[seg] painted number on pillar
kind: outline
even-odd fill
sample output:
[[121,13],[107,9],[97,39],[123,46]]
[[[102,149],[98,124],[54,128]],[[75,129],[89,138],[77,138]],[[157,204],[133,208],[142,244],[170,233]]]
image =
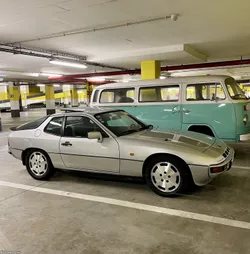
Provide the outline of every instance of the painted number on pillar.
[[14,98],[14,94],[10,94],[10,98]]

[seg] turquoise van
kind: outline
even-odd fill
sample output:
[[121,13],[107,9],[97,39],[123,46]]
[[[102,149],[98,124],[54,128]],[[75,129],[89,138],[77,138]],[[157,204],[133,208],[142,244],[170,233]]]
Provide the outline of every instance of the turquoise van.
[[127,83],[117,83],[98,86],[94,90],[91,97],[91,106],[109,107],[123,109],[139,118],[146,123],[153,125],[155,129],[162,130],[185,130],[203,133],[212,136],[219,138],[227,142],[237,142],[246,137],[250,132],[250,101],[233,78],[229,76],[202,76],[198,77],[168,78],[164,80],[150,80]]

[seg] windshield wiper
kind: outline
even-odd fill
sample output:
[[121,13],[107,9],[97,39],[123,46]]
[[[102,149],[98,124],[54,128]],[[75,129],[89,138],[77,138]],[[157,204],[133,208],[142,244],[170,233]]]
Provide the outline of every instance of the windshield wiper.
[[139,131],[134,129],[133,129],[129,129],[131,130],[128,130],[120,134],[119,136],[122,136],[130,134],[137,132]]
[[149,124],[151,125],[147,125],[143,127],[142,127],[138,130],[141,130],[139,131],[148,129],[152,130],[153,129],[153,125]]
[[245,98],[245,95],[243,94],[236,94],[233,96],[231,97],[239,97],[244,96]]

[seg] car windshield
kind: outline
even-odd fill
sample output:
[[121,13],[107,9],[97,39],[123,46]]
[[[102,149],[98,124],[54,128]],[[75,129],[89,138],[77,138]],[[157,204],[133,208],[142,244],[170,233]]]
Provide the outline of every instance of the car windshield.
[[245,94],[244,92],[237,83],[234,78],[227,78],[225,81],[226,86],[231,98],[235,100],[246,99],[248,99]]
[[112,112],[108,112],[97,114],[95,115],[96,119],[117,136],[122,136],[130,134],[147,129],[149,129],[153,126],[149,125],[146,125],[134,117],[128,114],[127,112],[123,111],[114,111]]

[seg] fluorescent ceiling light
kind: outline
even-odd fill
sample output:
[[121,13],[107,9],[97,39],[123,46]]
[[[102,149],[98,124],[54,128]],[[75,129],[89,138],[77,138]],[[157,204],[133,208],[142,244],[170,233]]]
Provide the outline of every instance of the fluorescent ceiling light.
[[162,80],[166,79],[166,77],[164,76],[160,76],[161,81]]
[[37,86],[42,87],[46,86],[43,84],[37,84]]
[[80,68],[84,68],[84,69],[88,67],[85,65],[85,64],[73,62],[69,62],[57,60],[50,60],[51,65],[52,64],[65,66],[70,67]]
[[4,77],[8,75],[5,74],[0,74],[0,77]]
[[61,77],[62,75],[61,74],[47,73],[40,73],[40,76],[55,77]]
[[52,86],[56,87],[60,87],[60,85],[59,84],[55,84]]
[[103,77],[91,77],[93,78],[88,78],[89,81],[98,81],[96,82],[100,81],[99,82],[105,81],[105,78]]

